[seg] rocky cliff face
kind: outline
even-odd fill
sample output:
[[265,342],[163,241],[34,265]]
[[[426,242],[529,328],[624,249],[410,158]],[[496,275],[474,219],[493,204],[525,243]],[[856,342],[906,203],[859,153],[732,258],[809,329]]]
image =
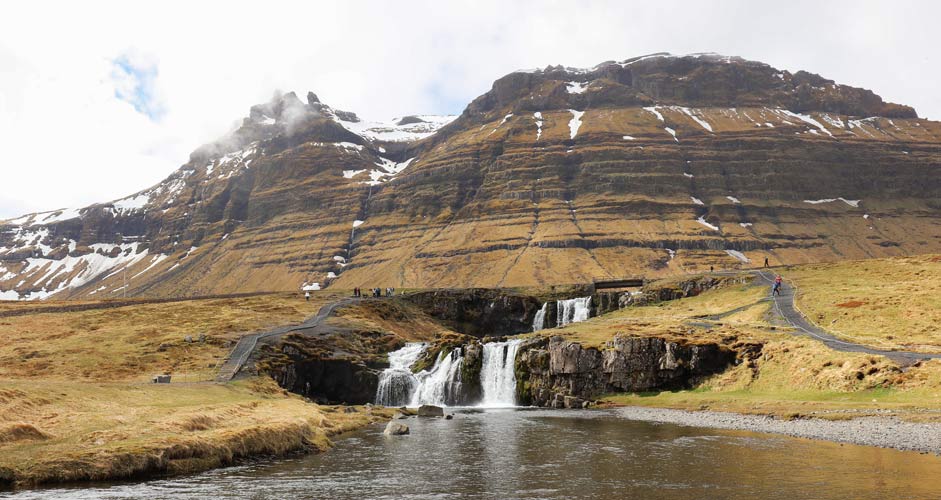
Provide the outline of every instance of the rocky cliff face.
[[488,336],[505,336],[531,332],[533,318],[542,304],[534,297],[493,289],[463,289],[461,290],[442,290],[416,293],[408,295],[404,299],[416,305],[427,314],[455,331],[480,338]]
[[586,282],[593,278],[665,274],[744,265],[746,260],[791,263],[941,251],[941,175],[941,124],[918,118],[910,107],[886,102],[868,90],[844,86],[810,73],[781,71],[761,63],[711,55],[677,56],[653,55],[581,69],[557,67],[507,74],[455,119],[416,115],[384,124],[362,121],[353,113],[335,110],[310,93],[304,102],[291,92],[254,107],[237,131],[194,152],[187,163],[156,186],[123,199],[79,209],[28,215],[0,224],[0,298],[159,296],[296,288],[304,281],[343,286],[502,286]]
[[581,403],[606,393],[677,389],[691,387],[702,377],[722,371],[736,361],[736,353],[725,346],[710,343],[685,345],[655,337],[629,337],[617,336],[601,349],[585,347],[578,343],[570,342],[561,337],[542,337],[529,341],[521,347],[516,362],[517,393],[522,405],[562,407],[579,407]]

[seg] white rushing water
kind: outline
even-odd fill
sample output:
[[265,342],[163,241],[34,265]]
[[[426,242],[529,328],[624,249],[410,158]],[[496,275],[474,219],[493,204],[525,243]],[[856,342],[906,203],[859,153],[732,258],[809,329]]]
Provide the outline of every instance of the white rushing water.
[[557,327],[561,327],[571,323],[584,321],[589,318],[591,301],[591,296],[578,298],[557,301]]
[[532,328],[534,332],[542,330],[545,326],[545,318],[547,310],[548,303],[544,303],[541,309],[536,313],[533,324]]
[[412,395],[409,406],[419,406],[425,404],[444,406],[457,402],[461,394],[461,371],[464,361],[461,348],[455,348],[448,353],[441,352],[431,370],[427,371],[424,370],[416,374],[417,385]]
[[375,402],[379,405],[390,406],[398,406],[406,404],[410,401],[413,393],[419,382],[416,376],[410,371],[412,366],[427,346],[423,343],[408,343],[402,349],[388,353],[390,367],[386,369],[380,374]]
[[487,407],[504,407],[516,405],[516,393],[515,360],[519,345],[523,341],[518,338],[504,342],[492,342],[483,345],[483,355],[481,372],[480,376],[483,393],[483,398],[480,406]]

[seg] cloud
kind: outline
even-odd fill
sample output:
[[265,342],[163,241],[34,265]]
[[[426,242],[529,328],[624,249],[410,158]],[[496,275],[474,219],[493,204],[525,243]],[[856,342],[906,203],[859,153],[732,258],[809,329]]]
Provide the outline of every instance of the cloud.
[[224,134],[254,104],[268,101],[274,89],[294,90],[302,97],[311,89],[327,104],[373,120],[418,113],[459,113],[469,101],[489,89],[494,79],[514,70],[556,64],[583,66],[658,51],[681,53],[712,51],[763,61],[789,71],[805,69],[845,83],[869,88],[889,100],[914,105],[921,115],[941,119],[941,95],[935,90],[941,74],[932,33],[941,8],[934,3],[854,1],[768,3],[738,0],[665,4],[610,1],[411,1],[299,2],[271,0],[261,10],[257,3],[168,1],[149,9],[145,20],[118,1],[102,2],[92,9],[80,2],[41,3],[17,2],[4,8],[5,17],[18,20],[0,29],[0,217],[64,206],[79,206],[116,199],[157,183],[184,162],[193,149]]
[[158,63],[151,57],[145,56],[132,51],[127,51],[112,60],[111,80],[115,88],[115,97],[132,105],[136,111],[143,114],[153,121],[159,120],[165,112],[165,106],[157,94]]

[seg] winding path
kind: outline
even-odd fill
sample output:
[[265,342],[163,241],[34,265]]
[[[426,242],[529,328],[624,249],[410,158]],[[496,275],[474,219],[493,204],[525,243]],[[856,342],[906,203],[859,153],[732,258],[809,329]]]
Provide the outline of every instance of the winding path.
[[[831,349],[846,352],[854,352],[885,356],[897,362],[908,365],[921,360],[932,359],[941,359],[941,354],[932,354],[907,351],[897,351],[876,349],[864,345],[841,340],[813,323],[801,313],[795,305],[795,288],[787,282],[783,281],[779,296],[772,296],[773,310],[781,319],[804,335],[811,337],[821,342]],[[774,277],[771,273],[762,270],[752,271],[757,276],[767,282],[769,287],[773,283]]]
[[216,382],[227,382],[232,380],[245,364],[257,346],[259,340],[274,337],[278,337],[292,332],[320,327],[321,322],[331,315],[336,308],[352,304],[363,299],[350,297],[329,303],[321,307],[316,315],[297,325],[276,328],[272,330],[245,335],[240,338],[226,360],[222,365],[216,378]]

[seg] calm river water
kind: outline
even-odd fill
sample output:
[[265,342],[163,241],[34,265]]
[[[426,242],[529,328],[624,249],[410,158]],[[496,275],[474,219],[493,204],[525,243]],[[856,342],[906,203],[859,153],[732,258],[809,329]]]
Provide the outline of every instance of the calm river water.
[[102,486],[21,491],[11,498],[107,499],[144,498],[151,500],[225,498],[277,499],[296,498],[321,499],[437,499],[452,498],[547,499],[566,498],[708,499],[745,498],[780,499],[853,499],[941,498],[941,458],[914,453],[740,432],[721,431],[623,420],[606,411],[470,410],[459,411],[453,420],[408,418],[411,436],[384,437],[379,424],[338,439],[336,448],[324,454],[238,466],[186,477]]

